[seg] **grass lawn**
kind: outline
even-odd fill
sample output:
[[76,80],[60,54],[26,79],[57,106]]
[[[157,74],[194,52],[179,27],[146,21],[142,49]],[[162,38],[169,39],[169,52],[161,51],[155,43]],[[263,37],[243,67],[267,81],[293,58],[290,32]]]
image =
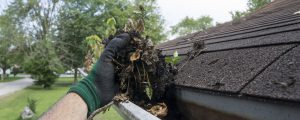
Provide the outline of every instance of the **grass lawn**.
[[21,77],[16,77],[11,76],[7,77],[3,80],[0,79],[0,83],[5,82],[10,82],[23,78]]
[[[36,116],[40,116],[43,112],[47,111],[49,107],[50,107],[59,99],[66,93],[73,81],[73,78],[59,78],[59,80],[53,85],[51,89],[46,90],[39,86],[32,86],[9,95],[8,96],[0,97],[0,119],[11,120],[16,120],[19,116],[25,106],[26,106],[27,102],[27,98],[36,99],[37,101],[37,106],[36,110],[37,114]],[[110,111],[109,111],[104,114],[97,116],[97,118],[101,118],[101,120],[122,120],[122,119],[114,109],[110,109]]]

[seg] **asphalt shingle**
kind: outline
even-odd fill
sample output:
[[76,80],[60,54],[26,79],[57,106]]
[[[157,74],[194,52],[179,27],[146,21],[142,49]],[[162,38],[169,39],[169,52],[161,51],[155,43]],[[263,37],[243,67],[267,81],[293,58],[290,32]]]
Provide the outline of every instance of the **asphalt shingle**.
[[256,77],[253,82],[252,82],[248,85],[242,90],[242,93],[250,95],[260,96],[264,97],[277,98],[289,100],[294,100],[299,102],[300,100],[300,47],[298,44],[298,47],[294,48],[290,51],[284,55],[280,57],[277,61]]
[[271,62],[287,50],[291,48],[294,45],[283,45],[285,46],[280,46],[262,47],[246,49],[236,50],[223,51],[219,52],[205,53],[195,58],[185,65],[176,77],[175,81],[177,85],[199,88],[204,89],[209,89],[219,91],[224,91],[237,92],[247,83]]
[[176,85],[190,87],[212,91],[227,92],[231,94],[246,94],[252,96],[284,100],[296,101],[300,102],[300,48],[295,46],[300,45],[300,14],[295,14],[295,12],[300,11],[300,0],[276,0],[271,3],[251,14],[239,20],[222,24],[203,32],[198,32],[177,38],[174,40],[159,44],[156,48],[161,49],[163,54],[168,55],[172,55],[176,50],[181,56],[186,56],[189,52],[193,50],[193,43],[196,41],[204,41],[206,48],[203,53],[188,62],[182,60],[179,66],[185,64],[176,77],[175,81]]

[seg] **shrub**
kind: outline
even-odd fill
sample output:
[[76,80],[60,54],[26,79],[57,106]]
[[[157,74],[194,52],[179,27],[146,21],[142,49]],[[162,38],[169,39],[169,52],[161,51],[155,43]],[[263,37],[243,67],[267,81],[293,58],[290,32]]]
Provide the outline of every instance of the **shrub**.
[[32,75],[32,78],[36,80],[38,80],[34,82],[38,85],[42,85],[45,88],[50,88],[53,83],[54,83],[56,78],[58,78],[59,74],[59,73],[63,72],[63,68],[56,54],[53,46],[51,42],[49,41],[40,41],[34,44],[34,51],[27,57],[24,66],[25,72],[26,72]]

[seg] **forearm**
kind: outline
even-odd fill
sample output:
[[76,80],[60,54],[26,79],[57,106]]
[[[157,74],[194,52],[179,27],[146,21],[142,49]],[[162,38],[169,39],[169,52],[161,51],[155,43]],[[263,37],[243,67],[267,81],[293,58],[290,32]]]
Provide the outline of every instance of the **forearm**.
[[88,111],[86,103],[84,101],[78,94],[74,93],[69,93],[60,100],[47,112],[39,119],[44,120],[83,120],[87,119],[87,113]]
[[110,41],[102,53],[100,58],[94,66],[92,70],[90,71],[89,75],[84,78],[70,88],[67,95],[60,100],[47,112],[39,119],[46,120],[71,120],[69,119],[76,120],[85,120],[88,114],[89,115],[97,109],[105,105],[110,102],[118,91],[118,82],[115,78],[115,67],[111,60],[116,57],[116,55],[119,51],[127,46],[130,42],[131,38],[129,34],[124,33],[117,36]]

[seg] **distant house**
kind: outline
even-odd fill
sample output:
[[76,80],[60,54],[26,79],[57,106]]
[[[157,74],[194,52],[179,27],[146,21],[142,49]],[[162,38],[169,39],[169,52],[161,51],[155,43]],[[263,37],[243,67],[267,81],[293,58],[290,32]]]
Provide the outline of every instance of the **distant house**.
[[[300,11],[300,0],[276,0],[246,17],[235,21],[219,25],[204,32],[199,32],[177,38],[177,39],[162,43],[157,46],[166,55],[172,55],[176,50],[183,59],[179,65],[179,69],[183,65],[175,79],[177,100],[179,107],[185,118],[190,119],[218,119],[222,120],[241,119],[272,120],[300,120]],[[200,50],[195,50],[194,44],[200,41],[204,41],[206,48],[198,55],[193,54]]]
[[[6,74],[10,74],[11,72],[11,70],[9,68],[7,71],[6,69]],[[3,73],[3,71],[0,67],[0,75],[4,74]]]

